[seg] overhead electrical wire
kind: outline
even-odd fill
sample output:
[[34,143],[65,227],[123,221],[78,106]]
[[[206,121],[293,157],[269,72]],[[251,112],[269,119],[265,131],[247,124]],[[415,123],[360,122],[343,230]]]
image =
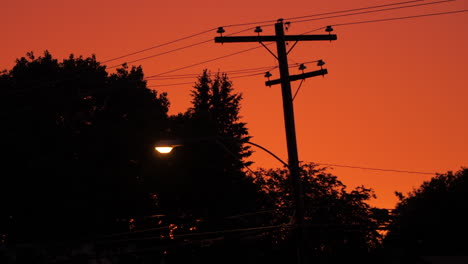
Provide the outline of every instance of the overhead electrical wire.
[[436,13],[425,14],[415,15],[400,17],[388,18],[371,20],[359,21],[343,23],[336,24],[332,24],[332,26],[342,26],[360,24],[370,23],[388,21],[398,20],[416,18],[442,15],[460,13],[467,12],[468,10],[457,10],[455,11],[451,11]]
[[[380,22],[400,20],[416,18],[434,16],[451,14],[462,13],[467,12],[468,10],[459,10],[443,12],[415,15],[408,16],[387,18],[371,20],[355,21],[343,23],[331,24],[329,25],[333,26],[341,26],[361,24]],[[253,48],[239,51],[235,53],[219,57],[198,63],[179,68],[169,71],[154,75],[148,77],[158,77],[163,75],[169,73],[177,71],[199,65],[206,62],[209,62],[232,56],[256,49],[261,47],[255,47]],[[306,34],[312,32],[317,31],[321,29],[325,29],[327,27],[320,27],[303,33],[301,34]],[[179,40],[189,38],[190,36],[179,39],[165,43],[164,43],[159,46],[167,45],[175,42]],[[204,32],[209,32],[207,31],[203,31],[193,35],[198,35]],[[49,85],[56,83],[57,81],[49,82]],[[247,29],[240,32],[242,32],[250,29]]]
[[148,76],[146,77],[148,78],[161,76],[165,74],[174,72],[185,69],[200,65],[201,64],[218,60],[233,56],[250,51],[263,47],[261,46],[257,46],[252,48],[242,50],[232,53],[218,57],[203,61],[189,65],[171,70],[157,74]]
[[417,4],[413,5],[409,5],[405,6],[388,8],[376,10],[372,10],[366,11],[347,14],[344,14],[332,16],[323,17],[308,19],[296,21],[293,22],[295,23],[299,23],[313,21],[326,19],[344,17],[349,16],[366,14],[371,13],[382,12],[386,11],[402,9],[416,7],[428,5],[438,4],[456,1],[457,0],[441,0],[443,1],[438,1],[434,2]]
[[[459,13],[468,11],[468,10],[455,10],[457,11],[452,11],[436,13],[425,14],[399,17],[388,18],[372,20],[357,21],[344,23],[332,24],[330,25],[334,26],[340,26],[358,24],[378,22],[387,21],[407,19],[413,18],[433,16],[439,15]],[[146,78],[161,76],[165,74],[196,66],[205,63],[210,62],[228,57],[240,54],[249,51],[260,48],[261,46],[256,47],[247,49],[223,56],[208,60],[178,68],[165,72],[153,75]],[[301,35],[305,34],[322,29],[327,27],[321,27],[316,29],[302,33]],[[456,0],[443,0],[445,1],[431,2],[434,3],[438,3],[454,1]],[[272,43],[268,43],[264,45],[269,45]]]
[[[264,226],[247,228],[229,229],[225,230],[213,231],[201,232],[197,232],[178,234],[174,234],[172,238],[181,238],[197,236],[203,236],[220,235],[228,233],[250,232],[251,231],[259,231],[263,230],[263,231],[276,229],[281,228],[294,227],[290,224],[280,224],[278,225]],[[132,241],[155,240],[164,240],[164,237],[158,236],[154,236],[150,237],[132,238],[122,239],[118,239],[106,240],[109,242],[128,242]]]
[[[331,24],[331,26],[341,26],[361,24],[370,23],[400,20],[416,18],[434,16],[452,14],[467,12],[468,10],[456,10],[454,11],[450,11],[437,13],[433,13],[416,15],[389,18],[370,20],[357,21],[342,23],[335,24]],[[173,72],[188,68],[199,65],[204,63],[213,61],[240,54],[249,51],[260,48],[262,46],[258,46],[253,48],[242,50],[235,53],[230,54],[212,59],[194,64],[179,68],[158,74],[147,77],[155,77],[164,75],[164,74]],[[322,29],[327,27],[321,27],[313,30],[302,33],[302,35]],[[272,43],[268,43],[267,45]]]
[[[468,10],[454,10],[456,11],[451,11],[436,13],[423,14],[399,17],[395,17],[379,19],[370,20],[354,21],[342,23],[332,24],[329,25],[335,27],[340,26],[353,25],[358,24],[362,24],[380,22],[399,20],[409,19],[416,18],[434,16],[451,14],[467,12]],[[307,34],[313,32],[326,28],[326,26],[324,26],[309,31],[303,32],[301,35]]]
[[369,9],[385,7],[390,6],[406,4],[410,3],[426,1],[424,0],[412,0],[414,1],[409,1],[394,3],[381,5],[364,7],[345,10],[335,11],[324,13],[315,14],[302,16],[296,17],[292,17],[284,19],[290,21],[292,20],[305,18],[319,16],[335,14],[341,13],[345,13],[354,11],[365,10]]
[[[452,11],[436,13],[424,14],[399,17],[387,18],[371,20],[358,21],[335,24],[330,24],[333,26],[340,26],[370,23],[388,21],[407,19],[440,15],[460,13],[468,11],[468,10],[455,10],[457,11]],[[107,62],[128,56],[159,47],[165,46],[170,44],[196,36],[207,33],[215,29],[214,27],[213,29],[207,30],[194,34],[171,41],[135,52],[108,60],[103,62]],[[183,67],[148,77],[156,77],[172,72],[191,67],[199,65],[203,63],[209,62],[232,56],[259,48],[259,47],[243,50],[234,53],[219,57]],[[415,1],[408,1],[385,5],[375,6],[353,9],[332,12],[320,14],[289,18],[291,19],[295,19],[333,13],[346,12],[381,7],[385,6],[403,4],[422,1],[423,0],[417,0]],[[191,47],[211,41],[212,39],[200,42],[161,53],[131,61],[134,62],[166,54]],[[440,3],[455,1],[456,0],[444,0],[446,1],[441,1],[422,4],[421,5]],[[240,24],[226,25],[230,27],[255,24],[253,23],[246,23]],[[305,34],[322,29],[327,27],[321,27],[301,34]],[[231,35],[253,29],[249,28],[229,35]],[[262,21],[260,22],[271,22],[274,20]],[[302,22],[300,21],[296,21],[295,23]],[[415,4],[410,7],[416,6]],[[123,65],[120,64],[116,66]]]
[[[160,56],[178,51],[197,46],[210,42],[214,41],[213,40],[212,38],[205,40],[174,49],[167,51],[155,54],[140,58],[136,59],[126,62],[124,63],[132,63],[152,58]],[[229,36],[247,31],[252,29],[254,28],[248,28],[243,30],[232,33],[226,36]],[[123,63],[119,64],[118,64],[108,67],[109,68],[113,68],[121,66]]]
[[[293,20],[311,17],[321,16],[334,14],[345,13],[356,11],[385,7],[392,6],[408,4],[418,2],[423,2],[427,0],[413,0],[411,1],[406,1],[400,2],[381,5],[370,6],[358,8],[349,9],[322,13],[307,15],[295,17],[287,17],[282,20],[288,21],[292,21],[296,24],[298,22]],[[244,23],[223,25],[223,27],[233,27],[251,25],[256,25],[266,23],[274,23],[278,20],[266,20],[264,21],[260,21]],[[394,8],[394,9],[398,9],[412,7],[428,5],[440,3],[456,1],[457,0],[447,0],[445,1],[440,1],[428,3],[418,4],[420,5],[411,5],[402,7]],[[381,11],[388,11],[386,10],[378,10]],[[393,9],[387,9],[392,11]],[[377,12],[376,10],[372,12]],[[347,16],[346,14],[342,16]]]
[[179,83],[163,84],[147,85],[147,87],[153,88],[157,87],[161,87],[176,86],[183,85],[194,84],[195,82],[193,81],[191,82],[185,82]]
[[130,56],[134,55],[150,50],[157,48],[163,47],[180,41],[195,37],[201,35],[211,32],[217,28],[213,28],[208,30],[207,30],[194,34],[184,37],[167,42],[160,44],[147,48],[133,52],[117,57],[112,58],[104,61],[101,63],[106,63],[120,59]]
[[[183,37],[170,41],[150,47],[146,48],[120,56],[105,60],[101,63],[106,63],[138,54],[154,49],[159,48],[198,36],[214,31],[217,28],[212,28],[187,36]],[[320,16],[334,14],[345,13],[355,11],[371,9],[383,7],[407,4],[411,3],[425,1],[423,0],[416,0],[412,1],[408,1],[389,4],[373,6],[336,11],[331,12],[308,15],[296,17],[287,18],[287,20],[295,20],[303,18]],[[126,63],[131,63],[154,57],[166,54],[187,48],[203,44],[210,41],[212,39],[200,42],[166,52],[161,53],[134,60],[128,62]],[[233,24],[222,26],[225,27],[233,27],[249,25],[256,25],[266,23],[272,23],[277,21],[275,20],[267,20],[265,21],[260,21],[245,23]],[[454,0],[449,0],[443,1],[421,4],[420,5],[427,5],[441,2],[445,2],[456,1]],[[394,8],[397,9],[404,8],[408,7],[419,6],[419,5],[412,5],[414,6],[409,6]],[[373,12],[385,11],[386,10],[370,11]],[[115,65],[108,68],[113,68],[118,66]],[[302,21],[296,21],[295,23],[304,22]],[[261,26],[270,26],[268,24]],[[353,14],[342,15],[347,16]],[[333,17],[339,17],[338,15]],[[324,17],[319,19],[325,19]],[[253,28],[249,28],[248,30]]]
[[[269,66],[267,67],[260,67],[256,68],[244,69],[228,71],[222,71],[222,73],[225,73],[230,75],[230,76],[238,74],[252,73],[255,72],[262,72],[266,70],[271,70],[275,68],[278,68],[278,66]],[[168,75],[165,75],[157,78],[157,80],[174,79],[181,78],[179,79],[188,78],[195,78],[199,76],[201,74],[197,73],[193,73],[191,74]],[[152,80],[157,77],[151,77],[146,79]]]
[[392,169],[374,168],[357,166],[343,165],[336,164],[322,163],[314,163],[315,164],[323,166],[340,167],[356,169],[370,170],[383,171],[391,172],[404,173],[417,174],[436,175],[436,173],[434,172],[430,172],[412,171],[402,170]]
[[[193,34],[183,37],[170,41],[132,52],[116,57],[112,58],[102,61],[102,63],[106,63],[127,57],[148,51],[154,49],[163,47],[171,44],[198,36],[214,31],[217,28],[212,28]],[[383,5],[372,6],[359,8],[344,10],[330,12],[294,17],[287,18],[287,20],[292,20],[310,17],[341,13],[363,10],[382,7],[389,6],[400,5],[409,3],[425,1],[426,0],[415,0],[413,1],[408,1],[389,4]],[[222,27],[233,27],[249,25],[255,25],[267,23],[273,23],[277,20],[266,20],[264,21],[260,21],[244,23],[225,25]]]
[[[333,26],[341,26],[390,21],[409,19],[442,15],[461,13],[467,12],[468,10],[464,9],[465,10],[459,10],[406,16],[369,20],[355,21],[343,23],[331,24]],[[180,41],[211,32],[217,28],[213,28],[208,30],[204,31],[151,47],[103,61],[102,63],[106,63],[154,49],[169,45]],[[375,12],[379,12],[399,9],[443,3],[456,1],[454,0],[446,0],[420,4],[407,6],[390,8],[342,15],[329,17],[301,20],[293,22],[295,23],[299,23],[323,19],[333,18],[370,13]],[[391,169],[375,168],[325,163],[316,163],[314,164],[325,166],[340,167],[357,169],[383,171],[403,173],[434,175],[436,173],[426,172],[401,170]],[[261,46],[241,50],[237,52],[218,57],[197,63],[175,69],[161,73],[149,76],[146,78],[162,77],[166,74],[192,67],[205,63],[233,56],[260,48]],[[325,13],[306,16],[288,18],[288,20],[294,20],[309,17],[338,13],[342,13],[394,5],[396,5],[423,1],[425,0],[415,0],[385,5],[375,6]],[[135,62],[188,48],[206,43],[213,40],[212,39],[200,42],[199,42],[171,50],[131,61],[129,63]],[[231,27],[264,23],[274,22],[277,20],[268,20],[259,22],[227,25],[224,27]],[[305,34],[322,29],[327,27],[321,27],[301,34]],[[237,34],[254,28],[250,28],[230,34],[230,35]],[[154,85],[157,86],[181,85],[179,84],[170,84],[168,85]],[[253,76],[258,74],[250,74],[243,77]],[[184,85],[189,83],[180,83]],[[236,78],[242,78],[240,76]]]
[[[172,86],[185,85],[189,84],[193,84],[196,83],[192,81],[192,82],[177,83],[167,84],[163,84],[147,85],[147,87],[159,87]],[[241,78],[256,76],[265,74],[262,72],[260,73],[254,73],[248,74],[232,77],[228,78],[233,80]]]
[[[230,75],[230,76],[234,74],[240,74],[256,72],[261,72],[267,70],[273,70],[279,67],[277,66],[262,66],[264,67],[249,68],[233,70],[222,71],[222,72]],[[201,73],[190,73],[188,74],[177,74],[165,75],[158,77],[146,77],[146,79],[151,80],[157,78],[157,79],[188,78],[194,78],[198,77]],[[301,64],[314,63],[319,61],[317,60],[313,60],[309,61],[305,61],[300,63],[293,63],[288,65],[289,68],[296,67],[300,65]]]
[[[263,75],[265,71],[270,71],[279,67],[277,66],[271,66],[269,67],[261,67],[257,68],[245,69],[230,71],[222,72],[228,74],[229,74],[230,79],[236,79],[255,76],[259,75]],[[185,75],[167,75],[159,77],[156,79],[151,79],[156,77],[147,78],[147,81],[161,81],[179,79],[197,78],[200,74],[189,74]],[[173,86],[191,84],[195,82],[185,82],[181,83],[162,84],[152,85],[148,85],[148,87],[156,87]],[[301,63],[295,63],[288,66],[289,68],[294,67],[300,64],[303,64],[317,62],[317,59],[312,61],[308,61]]]
[[[257,72],[246,73],[229,74],[229,79],[235,79],[245,77],[253,76],[261,74],[264,74],[263,70],[262,72],[255,71]],[[150,79],[146,81],[163,81],[172,80],[187,79],[191,79],[198,78],[199,74],[198,76],[192,77],[176,77],[156,79]],[[224,71],[223,74],[225,73]]]
[[[212,41],[212,39],[208,39],[210,40],[206,40],[192,44],[185,46],[177,48],[167,51],[151,55],[141,58],[135,59],[124,63],[132,63],[148,59],[160,56],[178,51],[192,47],[201,45],[202,44],[207,43]],[[115,65],[107,67],[109,68],[113,68],[121,66],[123,64],[117,64]]]
[[[376,10],[347,14],[325,17],[304,20],[294,21],[294,23],[299,23],[317,20],[327,19],[348,16],[355,15],[359,15],[368,13],[379,12],[414,7],[451,2],[457,0],[444,0],[441,1],[411,5]],[[408,1],[402,2],[383,5],[365,7],[331,12],[290,18],[287,20],[292,20],[309,17],[320,16],[330,14],[344,13],[353,11],[370,9],[389,6],[399,5],[423,1],[425,0],[415,0],[413,1]],[[179,41],[187,39],[207,33],[212,31],[216,28],[214,28],[207,30],[194,34],[171,41],[158,45],[121,56],[108,60],[104,61],[104,63],[127,57],[133,55],[138,54],[143,52],[175,43]],[[124,63],[132,63],[156,57],[200,45],[206,43],[211,42],[213,39],[209,39],[167,51],[132,60]],[[261,23],[273,22],[273,20],[269,20],[267,21],[254,22],[248,23],[227,25],[223,27],[232,27],[236,26],[249,25]],[[254,28],[249,28],[228,35],[228,36],[236,34],[247,31]],[[122,63],[114,65],[107,68],[114,68],[124,64]],[[265,26],[270,26],[268,25],[262,25]]]

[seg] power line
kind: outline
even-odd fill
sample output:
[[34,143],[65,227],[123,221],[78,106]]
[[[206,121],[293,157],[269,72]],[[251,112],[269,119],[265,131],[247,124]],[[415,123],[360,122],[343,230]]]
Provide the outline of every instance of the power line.
[[340,26],[351,25],[369,23],[379,22],[397,20],[407,19],[423,17],[433,16],[451,14],[467,12],[468,10],[455,10],[457,11],[452,11],[436,13],[425,14],[408,16],[400,17],[388,18],[382,19],[370,20],[351,22],[335,24],[332,24],[332,26]]
[[[266,23],[273,23],[277,21],[275,20],[268,20],[264,21],[249,22],[245,23],[235,24],[225,25],[221,27],[235,27],[239,26],[254,25],[262,24]],[[267,24],[269,25],[271,24]]]
[[182,67],[171,70],[157,74],[146,77],[149,78],[161,76],[165,74],[170,73],[184,69],[193,67],[201,64],[218,60],[236,55],[243,53],[260,48],[263,46],[259,46],[251,48],[242,50],[229,54],[211,59],[196,63]]
[[[459,10],[455,11],[445,12],[417,15],[401,17],[389,18],[375,20],[371,20],[351,22],[337,24],[333,24],[333,26],[339,26],[359,24],[368,23],[388,21],[406,19],[423,17],[440,15],[449,14],[460,13],[468,11],[468,10]],[[256,49],[261,47],[255,47],[248,49],[244,50],[223,56],[212,59],[194,64],[179,68],[170,71],[147,77],[148,78],[152,78],[164,75],[164,74],[195,66],[208,62],[221,59],[239,54],[252,50]],[[310,31],[305,32],[301,34],[309,33],[315,31],[325,28],[326,27],[321,27]],[[172,85],[177,85],[176,83]],[[455,0],[448,0],[453,1]],[[159,85],[162,86],[164,85]]]
[[391,169],[373,168],[357,166],[343,165],[336,164],[322,163],[315,163],[314,161],[314,164],[325,166],[340,167],[350,168],[357,169],[369,170],[384,171],[392,172],[405,173],[418,174],[435,175],[436,173],[427,172],[413,171],[401,170]]
[[[399,20],[416,18],[434,16],[440,15],[453,14],[467,12],[468,10],[458,10],[445,12],[416,15],[409,16],[388,18],[372,20],[367,20],[350,22],[335,24],[330,24],[333,26],[341,26],[361,24],[380,22]],[[204,63],[213,61],[243,53],[252,50],[256,49],[261,47],[256,47],[250,49],[242,50],[238,52],[219,57],[205,61],[183,67],[172,70],[147,77],[148,78],[159,77],[165,74],[177,71],[199,65]],[[302,33],[302,34],[306,34],[315,31],[326,28],[327,27],[320,27],[313,30]],[[48,84],[54,84],[59,81],[52,81]],[[247,29],[236,33],[238,33],[251,29],[253,28]],[[169,42],[166,43],[160,45],[160,46],[169,44]],[[71,78],[68,80],[73,80],[76,78]],[[172,43],[179,40],[175,40],[170,43]],[[193,35],[201,34],[201,32]],[[111,61],[110,59],[106,62]],[[180,48],[175,50],[180,50]],[[184,38],[191,37],[189,36]]]
[[[132,63],[156,57],[174,52],[182,50],[188,48],[200,45],[206,43],[213,41],[210,39],[208,40],[206,40],[192,44],[174,49],[167,51],[159,53],[141,58],[126,62],[127,63]],[[123,64],[118,64],[108,67],[109,68],[113,68],[121,66]]]
[[196,82],[183,82],[181,83],[162,84],[148,85],[146,86],[148,87],[162,87],[173,86],[184,85],[193,84]]
[[[202,232],[198,232],[178,234],[174,234],[172,238],[180,238],[198,236],[221,235],[229,233],[234,233],[254,231],[266,230],[270,230],[285,227],[291,227],[291,225],[289,224],[278,224],[280,225],[265,226],[245,228],[233,229],[214,231]],[[164,238],[160,236],[154,236],[150,237],[133,238],[125,239],[114,239],[110,241],[112,242],[128,242],[132,241],[155,240],[163,240]]]
[[[408,4],[418,2],[422,2],[426,0],[413,0],[411,1],[407,1],[388,4],[372,6],[368,6],[364,7],[349,9],[335,11],[323,13],[314,14],[302,16],[285,18],[284,20],[294,20],[304,18],[319,16],[335,14],[344,13],[355,11],[371,9],[391,6]],[[233,27],[251,25],[255,25],[267,23],[273,23],[277,21],[278,20],[263,20],[265,21],[245,22],[247,23],[231,24],[225,25],[222,27]],[[445,1],[439,1],[442,2],[446,2],[455,1],[457,0],[449,0]],[[432,3],[427,3],[423,4],[420,5],[423,5],[434,4]],[[413,7],[411,6],[406,6],[409,7]],[[405,7],[400,7],[403,8],[407,8]]]
[[[350,22],[344,23],[332,24],[332,26],[339,26],[359,24],[379,22],[388,21],[408,19],[414,18],[434,16],[440,15],[460,13],[468,11],[468,10],[455,10],[457,11],[452,11],[436,13],[423,14],[419,15],[406,16],[402,17],[387,18],[383,19],[369,20]],[[260,48],[261,46],[243,50],[223,56],[193,64],[178,68],[165,72],[154,75],[149,76],[146,78],[157,77],[173,72],[192,67],[205,63],[210,62],[232,56],[247,52],[256,49]],[[301,35],[305,34],[325,28],[326,27],[321,27],[316,29],[302,33]],[[453,0],[446,0],[440,2],[455,1]],[[265,45],[269,45],[269,43]]]
[[[211,32],[217,28],[212,28],[193,34],[183,37],[170,41],[132,52],[116,57],[108,59],[101,63],[106,63],[127,57],[145,52],[154,49],[162,47],[179,42],[180,41],[188,39],[205,34]],[[287,18],[289,20],[293,20],[303,18],[333,14],[342,13],[361,10],[376,8],[388,6],[398,5],[416,2],[425,1],[423,0],[415,0],[413,1],[409,1],[382,5],[359,8],[330,12],[318,14],[308,15],[304,16]],[[264,21],[260,21],[244,23],[226,25],[222,27],[233,27],[249,25],[254,25],[268,23],[273,23],[277,20],[266,20]]]
[[133,52],[117,57],[106,60],[101,63],[105,63],[117,60],[123,58],[141,53],[146,51],[165,46],[181,41],[187,39],[204,34],[211,32],[216,28],[212,28],[212,29],[207,30],[194,34],[184,37],[177,39],[164,43],[160,44],[147,48]]
[[[357,21],[342,23],[336,24],[332,24],[330,25],[336,27],[339,26],[344,26],[349,25],[362,24],[380,22],[390,21],[407,19],[423,17],[433,16],[449,14],[460,13],[467,12],[468,10],[457,10],[455,11],[450,11],[446,12],[434,13],[425,14],[408,16],[401,17],[397,17],[380,19],[370,20]],[[324,26],[302,33],[303,34],[305,34],[327,28]]]
[[[266,66],[253,68],[249,68],[233,70],[221,71],[224,73],[232,75],[235,74],[242,74],[246,73],[259,72],[259,73],[266,70],[273,70],[279,67],[275,66],[271,65],[273,66]],[[201,74],[197,73],[189,73],[187,74],[179,74],[165,75],[158,77],[147,77],[147,79],[155,79],[153,78],[162,79],[166,79],[187,78],[195,78],[199,76]],[[306,61],[299,63],[293,63],[288,65],[289,67],[290,68],[299,66],[301,64],[314,63],[319,61],[317,60],[309,60],[311,61]]]
[[[157,87],[172,86],[185,85],[190,84],[194,84],[194,82],[185,82],[181,83],[176,83],[168,84],[164,84],[158,85],[160,84],[152,85],[146,86],[149,87]],[[257,76],[261,74],[263,75],[263,71],[262,73],[254,73],[242,75],[234,77],[230,77],[229,79],[236,80],[234,79],[244,78],[248,77]]]
[[[196,66],[204,63],[213,61],[236,55],[253,50],[258,48],[262,48],[259,46],[257,47],[251,48],[243,50],[233,53],[219,57],[211,59],[206,61],[200,62],[179,68],[175,69],[165,72],[154,75],[147,76],[146,79],[166,78],[164,77],[169,76],[176,78],[188,78],[192,76],[196,78],[199,74],[176,75],[166,75],[164,74],[169,73]],[[268,69],[272,70],[278,68],[278,66],[273,66],[269,67],[261,67],[257,69]],[[290,68],[298,65],[301,63],[296,63],[288,65]],[[242,76],[237,76],[237,78],[242,77],[247,77],[252,76],[258,74],[254,74],[250,75]],[[311,63],[316,62],[319,60],[315,60],[311,61],[303,62],[304,63]],[[230,72],[226,72],[224,73],[228,73]],[[257,73],[260,74],[260,72]],[[269,45],[271,44],[266,44]],[[238,70],[241,71],[243,70]],[[176,85],[178,84],[173,84]]]
[[312,21],[319,20],[334,18],[349,16],[366,14],[370,13],[381,12],[385,11],[401,9],[429,5],[451,2],[456,1],[454,0],[444,0],[442,1],[441,1],[426,3],[411,5],[404,6],[400,7],[396,7],[374,10],[359,12],[349,14],[345,14],[332,16],[316,18],[303,20],[296,21],[293,23],[299,23]]
[[[212,28],[207,30],[160,44],[147,48],[143,49],[120,56],[109,59],[102,62],[102,63],[106,63],[127,57],[138,54],[154,49],[166,46],[184,40],[188,39],[211,32],[217,28]],[[294,17],[288,18],[288,20],[296,20],[296,19],[334,14],[351,12],[354,11],[371,9],[389,6],[399,5],[423,1],[425,0],[415,0],[413,1],[408,1],[389,4],[373,6],[344,10],[335,11],[331,12],[308,15],[304,16]],[[400,7],[378,10],[357,13],[334,16],[329,17],[312,19],[295,21],[295,23],[298,23],[315,20],[331,18],[368,13],[385,11],[397,9],[413,7],[441,3],[454,1],[456,0],[444,0],[446,1],[441,1]],[[179,48],[134,60],[127,62],[128,63],[132,63],[143,60],[159,56],[177,51],[196,46],[209,42],[211,39],[192,44]],[[223,27],[233,27],[257,24],[262,23],[271,23],[276,21],[274,20],[267,20],[265,21],[260,21],[245,23],[226,25]],[[117,65],[111,66],[107,68],[114,68],[120,66],[121,64]],[[232,34],[239,33],[248,30],[253,29],[251,28]],[[271,26],[269,24],[261,26]]]
[[258,227],[246,228],[234,229],[217,231],[207,232],[193,233],[189,233],[177,235],[174,235],[174,237],[183,237],[201,235],[212,235],[229,233],[244,232],[249,231],[268,230],[284,227],[289,227],[292,225],[288,224],[280,224],[278,225],[266,226]]
[[336,11],[324,13],[315,14],[303,16],[287,18],[286,20],[292,20],[310,17],[318,16],[335,14],[339,13],[343,13],[355,11],[370,9],[383,7],[390,6],[406,4],[416,2],[426,1],[424,0],[415,0],[413,1],[408,1],[395,3],[382,5],[372,6],[365,7],[359,8],[350,9],[346,10]]
[[[266,67],[251,68],[235,70],[227,71],[221,71],[224,73],[231,75],[243,74],[257,72],[262,72],[266,70],[271,70],[277,68],[277,66],[264,66]],[[199,76],[201,74],[197,73],[191,73],[193,74],[188,74],[168,75],[158,77],[157,78],[159,80],[174,79],[195,78]],[[157,77],[155,77],[151,77],[146,79],[153,79]]]
[[[293,21],[295,23],[299,23],[316,20],[341,17],[353,15],[357,15],[369,13],[379,12],[393,10],[408,8],[429,5],[437,4],[456,1],[457,0],[442,0],[444,1],[439,1],[412,5],[408,5],[400,7],[396,7],[370,11],[339,15],[305,20]],[[354,11],[364,10],[384,7],[391,6],[407,4],[412,3],[426,1],[424,0],[414,0],[412,1],[408,1],[389,4],[365,7],[352,9],[342,10],[324,13],[315,14],[303,16],[295,17],[288,18],[284,19],[289,21],[303,18],[320,16],[333,14],[346,13]],[[268,21],[264,21],[248,23],[228,25],[224,27],[236,26],[257,24],[260,23],[275,22],[275,20],[270,20]],[[324,28],[324,26],[319,29]],[[266,25],[261,25],[264,26]]]
[[[203,41],[198,42],[181,47],[177,48],[171,50],[140,58],[131,61],[125,62],[128,63],[132,63],[148,59],[152,58],[171,53],[189,48],[201,45],[212,41],[212,39],[211,38]],[[244,32],[252,29],[253,28],[248,28],[243,30],[229,34],[232,35]],[[121,66],[123,64],[118,64],[108,67],[109,68],[113,68]],[[145,49],[148,50],[150,49]]]

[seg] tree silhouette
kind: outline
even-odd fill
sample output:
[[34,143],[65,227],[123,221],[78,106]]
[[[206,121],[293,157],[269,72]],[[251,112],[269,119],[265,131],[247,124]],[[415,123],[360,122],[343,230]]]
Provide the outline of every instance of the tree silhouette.
[[[204,70],[193,87],[192,94],[192,106],[186,113],[170,117],[170,135],[183,140],[184,146],[173,150],[170,156],[162,158],[166,163],[166,174],[153,178],[155,182],[151,185],[158,186],[157,192],[162,212],[172,217],[169,223],[177,225],[174,236],[205,232],[223,232],[227,230],[256,226],[256,222],[244,219],[232,218],[233,215],[255,212],[260,209],[259,200],[259,189],[253,182],[253,178],[246,176],[244,167],[251,163],[245,160],[252,153],[245,144],[250,138],[245,123],[241,122],[239,113],[242,96],[234,91],[232,84],[226,74],[219,73],[212,75],[208,70]],[[192,256],[191,261],[195,260],[195,255],[201,254],[204,262],[217,259],[225,254],[229,255],[236,254],[247,256],[239,251],[241,247],[236,237],[228,232],[222,235],[223,241],[207,248],[199,248],[195,251],[191,250],[170,252],[169,256],[176,258],[183,256]]]
[[8,236],[20,242],[70,240],[98,234],[128,230],[128,220],[149,210],[151,201],[139,183],[144,179],[146,165],[153,157],[152,146],[167,124],[167,112],[169,104],[165,94],[160,95],[146,87],[141,67],[123,67],[110,76],[94,56],[87,58],[71,56],[59,63],[48,51],[36,58],[32,52],[17,60],[14,67],[0,76],[0,86],[3,92],[1,110],[4,129],[0,131],[1,147],[7,157],[2,160],[2,181],[4,190],[2,194],[2,216],[12,220],[14,226],[8,230]]
[[[193,87],[192,94],[192,106],[186,113],[171,117],[171,133],[180,139],[185,139],[184,147],[176,149],[170,160],[175,164],[171,170],[172,188],[166,188],[160,192],[166,192],[166,200],[177,200],[178,206],[170,205],[165,207],[182,208],[184,213],[207,217],[214,219],[257,209],[256,202],[258,191],[251,178],[247,177],[243,171],[244,167],[250,163],[244,160],[252,153],[244,143],[250,139],[245,123],[241,122],[239,113],[242,95],[234,92],[232,84],[226,74],[217,73],[213,77],[208,70],[204,70]],[[215,229],[216,224],[210,226]],[[164,203],[163,197],[160,202]]]
[[[248,130],[245,123],[240,121],[240,103],[242,99],[242,95],[234,92],[232,84],[226,73],[217,73],[212,77],[208,70],[204,70],[200,76],[192,91],[192,101],[193,107],[186,113],[192,118],[197,120],[198,124],[194,124],[196,132],[201,134],[200,136],[206,135],[218,137],[228,148],[241,162],[230,162],[232,167],[238,169],[245,165],[251,165],[243,160],[251,155],[250,147],[244,144],[251,138],[248,134]],[[229,160],[228,156],[224,157]]]
[[[388,221],[389,217],[387,210],[372,207],[366,202],[375,196],[372,190],[361,186],[348,192],[345,185],[335,176],[327,172],[325,168],[319,168],[313,162],[300,165],[301,177],[305,194],[305,236],[307,252],[311,258],[349,256],[366,256],[371,250],[379,248],[382,236],[379,232],[379,228]],[[257,176],[256,181],[268,195],[270,202],[275,209],[272,219],[272,224],[288,224],[288,225],[271,233],[271,237],[278,246],[278,250],[291,244],[292,236],[290,225],[295,223],[293,211],[293,197],[291,180],[287,168],[280,169],[261,169],[256,172]]]
[[466,240],[468,236],[468,229],[466,225],[468,221],[468,217],[465,213],[468,209],[468,168],[463,168],[455,173],[449,172],[435,176],[430,180],[425,182],[418,188],[411,192],[406,196],[400,193],[396,193],[400,199],[393,213],[393,220],[389,228],[388,234],[384,242],[385,248],[394,253],[408,256],[461,255],[465,256],[468,251]]

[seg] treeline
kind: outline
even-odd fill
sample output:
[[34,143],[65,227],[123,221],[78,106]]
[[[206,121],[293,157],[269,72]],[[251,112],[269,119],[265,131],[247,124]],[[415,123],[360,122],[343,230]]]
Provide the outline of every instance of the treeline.
[[[114,263],[152,263],[163,260],[169,263],[201,263],[218,262],[277,263],[294,261],[296,244],[293,194],[287,168],[263,169],[253,172],[245,169],[253,163],[248,159],[253,150],[246,144],[250,138],[246,124],[240,120],[239,112],[242,95],[235,92],[232,83],[226,74],[203,71],[192,88],[192,105],[186,112],[173,116],[167,115],[170,105],[167,95],[147,88],[142,68],[123,65],[110,75],[95,57],[70,57],[60,62],[47,52],[37,58],[31,53],[17,60],[13,68],[0,74],[2,128],[0,132],[2,155],[0,228],[2,256],[6,263],[65,263],[72,258],[77,263],[88,263],[105,259]],[[388,255],[404,257],[435,253],[461,255],[468,247],[454,242],[466,236],[467,230],[460,213],[467,209],[467,169],[438,176],[407,197],[400,194],[400,202],[394,211],[370,207],[368,201],[376,196],[371,189],[362,186],[350,191],[337,177],[311,163],[303,163],[300,169],[305,192],[305,208],[304,243],[306,260],[339,261],[342,256],[358,256],[360,261],[383,261],[382,256]],[[156,153],[153,146],[165,139],[179,140],[184,143],[167,156]],[[456,219],[458,235],[441,231],[451,223],[448,217]],[[448,242],[439,247],[441,238]]]

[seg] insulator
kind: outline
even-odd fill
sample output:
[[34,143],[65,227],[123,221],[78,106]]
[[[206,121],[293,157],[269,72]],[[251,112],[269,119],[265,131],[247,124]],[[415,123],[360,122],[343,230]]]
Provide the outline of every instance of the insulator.
[[300,70],[302,71],[306,69],[306,66],[304,64],[300,64],[299,69]]
[[317,66],[321,66],[320,67],[324,65],[326,63],[322,60],[318,60],[317,65]]
[[257,26],[254,31],[256,33],[261,33],[263,31],[261,27],[259,26]]
[[328,25],[325,30],[326,32],[330,32],[329,33],[333,31],[333,30],[332,26]]
[[264,77],[268,78],[272,76],[272,74],[268,71],[267,71],[264,76]]
[[225,31],[223,27],[218,27],[217,33],[220,33],[221,34],[225,32]]

